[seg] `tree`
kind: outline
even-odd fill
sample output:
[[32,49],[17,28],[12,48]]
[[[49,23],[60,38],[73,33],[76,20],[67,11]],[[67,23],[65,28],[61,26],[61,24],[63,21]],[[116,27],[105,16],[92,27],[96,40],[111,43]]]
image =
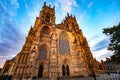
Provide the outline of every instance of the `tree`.
[[109,36],[109,38],[110,42],[108,46],[108,50],[110,50],[114,52],[115,53],[111,56],[111,60],[115,62],[120,62],[120,22],[118,25],[111,27],[105,28],[103,29],[103,33],[108,36]]

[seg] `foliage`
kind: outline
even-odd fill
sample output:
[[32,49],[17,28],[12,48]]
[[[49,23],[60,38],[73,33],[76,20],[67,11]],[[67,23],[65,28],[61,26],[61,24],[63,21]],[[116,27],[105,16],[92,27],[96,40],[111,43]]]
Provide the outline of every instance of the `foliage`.
[[111,60],[115,62],[120,62],[120,22],[118,25],[111,27],[105,28],[103,29],[103,33],[108,36],[109,36],[110,42],[108,46],[108,50],[114,51],[114,53],[111,57]]

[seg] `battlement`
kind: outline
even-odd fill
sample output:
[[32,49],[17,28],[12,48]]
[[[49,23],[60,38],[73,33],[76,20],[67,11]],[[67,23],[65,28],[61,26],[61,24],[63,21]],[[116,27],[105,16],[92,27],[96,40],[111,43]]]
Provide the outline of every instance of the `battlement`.
[[44,4],[42,8],[43,10],[44,8],[47,9],[55,10],[55,6],[51,7],[50,3],[49,6],[48,4],[47,6],[45,1]]

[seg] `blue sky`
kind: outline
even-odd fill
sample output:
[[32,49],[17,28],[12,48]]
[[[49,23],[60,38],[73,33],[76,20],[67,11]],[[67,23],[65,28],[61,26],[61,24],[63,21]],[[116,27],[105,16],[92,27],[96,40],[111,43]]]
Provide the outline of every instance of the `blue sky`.
[[0,67],[2,67],[5,60],[13,58],[21,49],[25,41],[25,37],[26,37],[30,28],[30,27],[34,25],[35,19],[38,15],[39,17],[39,13],[45,1],[47,2],[47,5],[55,6],[56,23],[60,23],[65,17],[67,14],[67,12],[73,15],[75,15],[80,28],[82,29],[84,35],[87,39],[93,55],[97,60],[104,59],[112,54],[112,52],[108,51],[107,48],[109,41],[108,37],[107,37],[102,33],[102,29],[108,27],[112,27],[113,25],[117,25],[120,21],[120,4],[119,6],[120,0],[0,0]]

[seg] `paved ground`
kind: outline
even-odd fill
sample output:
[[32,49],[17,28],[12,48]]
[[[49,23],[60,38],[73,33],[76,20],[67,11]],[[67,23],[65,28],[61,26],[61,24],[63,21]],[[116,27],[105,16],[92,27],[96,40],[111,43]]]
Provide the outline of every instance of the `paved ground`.
[[[106,74],[101,74],[97,76],[96,75],[96,80],[116,80],[120,80],[120,74],[113,74],[111,73],[110,75]],[[95,80],[93,77],[84,78],[74,77],[67,77],[65,78],[61,78],[58,80]],[[40,80],[56,80],[58,79],[37,79]]]
[[120,74],[114,74],[110,73],[112,74],[107,75],[109,74],[102,74],[97,77],[97,80],[120,80]]

